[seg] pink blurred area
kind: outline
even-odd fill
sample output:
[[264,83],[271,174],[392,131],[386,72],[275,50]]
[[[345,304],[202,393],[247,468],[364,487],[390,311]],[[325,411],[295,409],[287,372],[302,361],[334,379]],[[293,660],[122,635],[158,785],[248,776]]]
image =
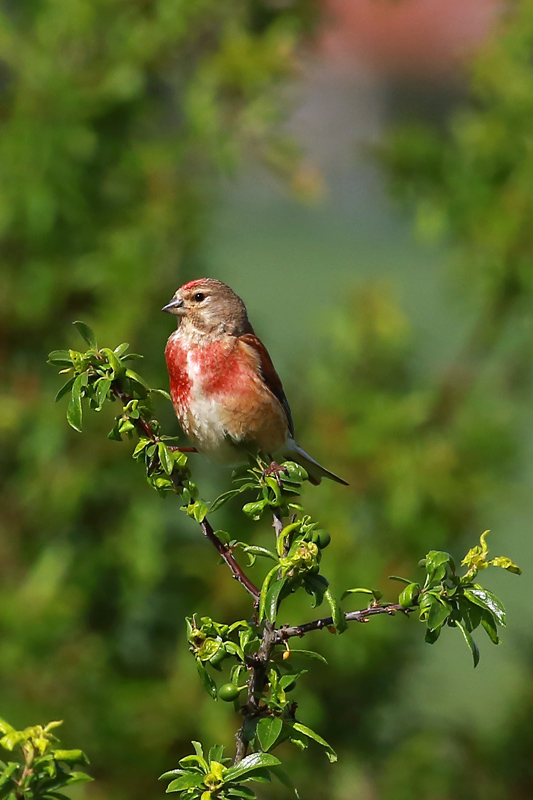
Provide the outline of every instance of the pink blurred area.
[[322,0],[325,7],[325,20],[318,47],[327,61],[345,69],[365,65],[382,74],[419,78],[452,75],[487,36],[505,7],[504,0]]

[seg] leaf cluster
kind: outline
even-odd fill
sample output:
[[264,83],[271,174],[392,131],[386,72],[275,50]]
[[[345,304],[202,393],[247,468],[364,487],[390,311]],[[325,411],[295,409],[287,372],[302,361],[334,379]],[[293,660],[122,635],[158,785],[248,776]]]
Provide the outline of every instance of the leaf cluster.
[[22,800],[26,798],[34,800],[69,800],[62,790],[72,785],[92,781],[91,777],[84,772],[73,769],[77,764],[89,764],[88,759],[82,751],[77,749],[66,750],[60,748],[60,742],[53,732],[63,722],[59,721],[50,722],[46,726],[36,725],[18,731],[4,720],[0,719],[0,746],[11,754],[16,760],[0,761],[0,800]]
[[223,757],[224,749],[222,745],[212,746],[206,758],[201,743],[192,742],[196,754],[181,758],[179,768],[164,773],[159,780],[171,780],[165,792],[180,792],[183,800],[211,800],[213,796],[227,800],[238,800],[242,798],[253,800],[255,792],[244,784],[251,781],[261,783],[271,782],[271,773],[276,774],[274,768],[279,766],[280,760],[268,753],[254,753],[246,757],[234,766],[225,766],[231,759]]
[[461,563],[469,569],[462,575],[458,575],[453,557],[444,551],[430,551],[420,563],[426,574],[423,584],[404,580],[407,584],[399,596],[399,604],[407,610],[417,606],[420,620],[426,625],[425,641],[430,644],[436,643],[445,625],[460,630],[471,652],[475,667],[479,662],[479,650],[471,634],[481,625],[494,644],[499,644],[498,626],[506,626],[505,608],[499,598],[475,581],[478,572],[489,566],[499,567],[516,574],[521,574],[521,570],[507,557],[497,557],[489,561],[486,541],[487,531],[480,536],[480,544],[469,551]]

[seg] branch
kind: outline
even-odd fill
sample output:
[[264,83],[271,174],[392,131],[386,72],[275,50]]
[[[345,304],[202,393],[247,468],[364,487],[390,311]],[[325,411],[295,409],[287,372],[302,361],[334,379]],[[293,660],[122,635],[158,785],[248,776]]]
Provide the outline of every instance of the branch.
[[[204,519],[200,524],[204,535],[215,547],[224,561],[230,569],[234,577],[251,595],[256,600],[259,598],[260,592],[253,582],[248,578],[239,565],[233,555],[231,549],[218,538],[208,520]],[[159,442],[160,438],[155,434],[149,422],[140,417],[132,420],[138,432],[155,442]],[[125,405],[132,399],[125,394],[115,389],[112,389],[113,394]],[[181,478],[177,475],[171,475],[170,478],[177,490],[181,489]],[[178,448],[182,452],[197,452],[196,448],[182,448]]]
[[249,723],[255,718],[260,716],[265,707],[261,707],[259,701],[264,691],[267,678],[267,672],[273,650],[277,643],[277,633],[272,623],[266,622],[263,631],[261,646],[251,665],[252,674],[248,684],[248,700],[242,711],[244,717],[241,727],[235,736],[236,742],[235,765],[246,756],[249,743],[247,732],[251,727]]
[[230,569],[234,577],[249,593],[256,601],[259,598],[260,592],[253,582],[248,578],[234,557],[230,548],[217,537],[211,525],[205,517],[204,520],[200,523],[204,536],[209,539],[218,551],[220,555]]
[[[282,643],[292,637],[301,637],[311,631],[330,627],[334,625],[332,616],[330,616],[297,626],[290,626],[286,625],[275,631],[276,637],[275,643]],[[406,608],[397,603],[392,604],[371,606],[365,609],[344,613],[345,621],[354,621],[362,623],[366,623],[370,617],[382,614],[386,614],[393,617],[397,611],[408,615],[414,608]]]

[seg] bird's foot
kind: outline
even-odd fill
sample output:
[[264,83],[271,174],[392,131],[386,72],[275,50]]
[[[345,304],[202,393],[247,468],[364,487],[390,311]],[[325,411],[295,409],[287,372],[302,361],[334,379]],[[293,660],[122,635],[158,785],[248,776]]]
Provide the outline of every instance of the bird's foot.
[[198,453],[198,451],[196,447],[174,446],[169,446],[168,448],[169,450],[174,452],[191,453]]
[[264,470],[264,476],[271,476],[275,477],[277,483],[279,488],[282,489],[283,485],[280,476],[282,473],[287,474],[285,468],[277,463],[276,461],[272,460],[268,468]]

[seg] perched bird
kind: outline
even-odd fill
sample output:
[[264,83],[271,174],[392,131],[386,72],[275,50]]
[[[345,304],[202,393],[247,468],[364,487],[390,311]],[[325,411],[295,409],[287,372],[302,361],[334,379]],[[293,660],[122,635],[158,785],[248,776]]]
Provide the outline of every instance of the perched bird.
[[319,484],[323,476],[346,485],[345,481],[323,467],[301,448],[294,439],[294,428],[289,405],[280,380],[267,351],[250,324],[244,302],[225,284],[215,279],[200,279],[189,282],[177,290],[172,300],[162,310],[178,317],[177,330],[169,337],[165,352],[170,381],[171,400],[182,429],[199,452],[218,462],[234,465],[246,462],[248,454],[262,452],[272,458],[276,456],[295,461],[305,468],[312,483]]

